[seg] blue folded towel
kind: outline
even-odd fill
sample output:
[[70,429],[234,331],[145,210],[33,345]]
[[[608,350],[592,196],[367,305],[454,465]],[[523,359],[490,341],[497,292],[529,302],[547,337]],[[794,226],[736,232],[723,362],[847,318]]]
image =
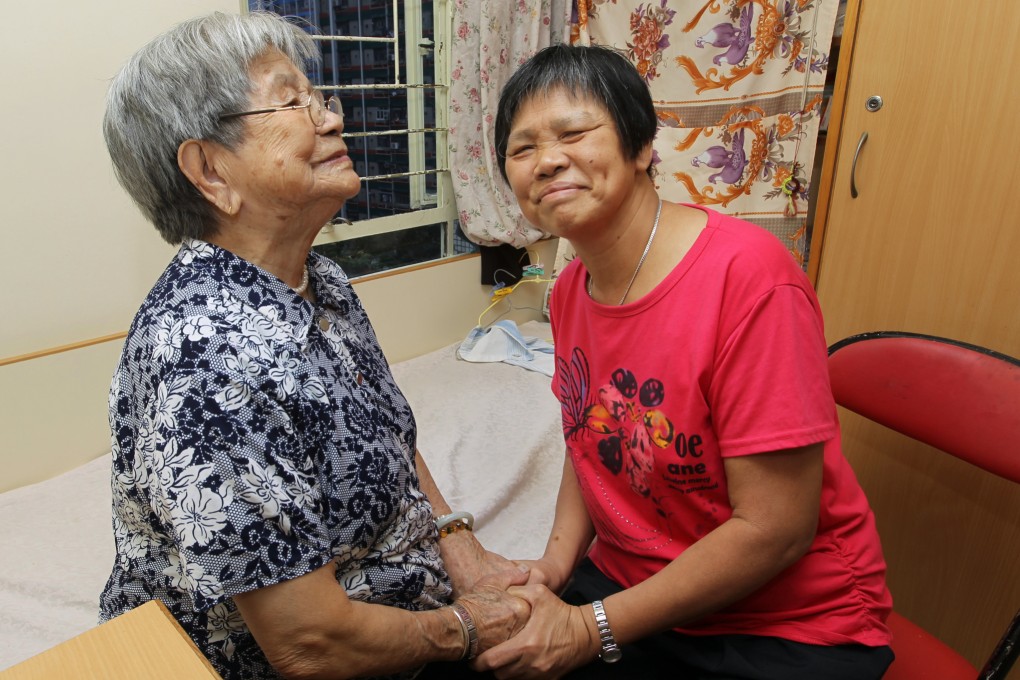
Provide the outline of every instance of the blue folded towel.
[[457,354],[460,359],[475,363],[504,362],[530,370],[536,371],[552,377],[554,372],[555,362],[552,343],[536,338],[523,336],[513,320],[501,320],[485,329],[475,326],[458,348]]

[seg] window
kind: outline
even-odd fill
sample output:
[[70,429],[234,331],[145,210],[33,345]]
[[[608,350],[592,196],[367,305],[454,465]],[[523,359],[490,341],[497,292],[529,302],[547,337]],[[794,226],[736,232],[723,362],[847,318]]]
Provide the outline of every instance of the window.
[[359,195],[347,201],[337,218],[324,228],[314,244],[317,251],[339,262],[351,278],[478,250],[460,231],[449,175],[446,120],[449,72],[446,56],[449,52],[449,0],[249,0],[249,6],[296,18],[321,45],[322,63],[307,74],[310,80],[328,96],[336,94],[342,101],[345,112],[345,141],[363,183]]

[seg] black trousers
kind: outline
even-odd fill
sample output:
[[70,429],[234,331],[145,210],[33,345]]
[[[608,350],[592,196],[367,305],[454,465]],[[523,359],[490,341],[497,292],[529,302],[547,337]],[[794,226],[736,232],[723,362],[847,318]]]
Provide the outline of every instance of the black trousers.
[[[655,680],[659,679],[682,680],[879,680],[894,658],[890,647],[869,647],[861,645],[820,646],[794,642],[780,638],[748,635],[692,636],[666,631],[622,647],[623,658],[613,665],[596,661],[567,675],[568,680],[597,680],[601,678]],[[561,596],[566,602],[578,605],[607,597],[623,589],[599,571],[590,560],[585,559],[575,572],[573,580]]]

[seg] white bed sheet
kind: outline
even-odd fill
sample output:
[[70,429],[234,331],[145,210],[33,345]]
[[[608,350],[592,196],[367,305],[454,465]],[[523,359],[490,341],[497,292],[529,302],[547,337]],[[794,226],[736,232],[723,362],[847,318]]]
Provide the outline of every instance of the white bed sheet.
[[[441,492],[453,509],[470,511],[476,519],[476,535],[487,548],[514,559],[536,558],[542,555],[551,525],[564,459],[564,450],[559,404],[552,393],[550,376],[504,363],[479,364],[456,359],[456,345],[392,366],[394,376],[411,405],[419,428],[418,447]],[[530,322],[520,325],[523,336],[550,339],[549,323]]]
[[[441,491],[454,509],[471,511],[476,517],[476,534],[486,547],[512,558],[535,558],[542,554],[551,523],[563,460],[563,444],[558,405],[550,390],[550,377],[504,363],[478,364],[457,360],[455,345],[392,366],[394,376],[413,408],[419,428],[419,447]],[[109,457],[105,455],[56,478],[0,494],[0,670],[13,665],[95,626],[99,594],[113,565],[114,551],[110,514]],[[548,323],[531,322],[520,325],[523,335],[549,339]]]
[[5,668],[89,629],[96,624],[98,597],[113,564],[114,548],[111,519],[110,469],[109,456],[105,455],[67,473],[40,483],[12,490],[0,495],[0,668]]

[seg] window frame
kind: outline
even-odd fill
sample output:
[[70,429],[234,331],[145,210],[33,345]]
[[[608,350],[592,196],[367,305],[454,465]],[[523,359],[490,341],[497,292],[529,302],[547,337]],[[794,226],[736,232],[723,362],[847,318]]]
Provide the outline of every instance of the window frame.
[[[433,225],[443,225],[439,258],[410,263],[396,268],[367,272],[352,278],[388,273],[456,257],[455,238],[459,225],[449,164],[448,107],[451,69],[449,61],[452,26],[452,0],[432,0],[432,39],[424,37],[421,0],[374,0],[383,6],[391,4],[394,23],[393,37],[348,36],[328,33],[329,27],[315,27],[323,33],[310,35],[317,42],[333,41],[365,44],[388,43],[404,57],[395,61],[393,82],[315,84],[327,97],[332,94],[357,93],[374,90],[402,90],[406,92],[407,110],[406,127],[368,132],[344,132],[344,138],[380,138],[387,140],[397,134],[406,134],[408,154],[407,171],[379,174],[364,173],[362,183],[397,177],[408,177],[410,211],[351,222],[338,217],[325,225],[314,240],[312,247]],[[434,89],[434,122],[431,128],[425,125],[425,88]],[[429,132],[435,133],[435,169],[428,169],[424,135]],[[433,52],[433,83],[425,83],[422,55],[427,51]],[[436,176],[434,193],[427,190],[426,175]],[[248,1],[240,0],[244,12],[248,10]],[[401,31],[397,22],[403,22],[403,45],[400,38]],[[372,115],[365,109],[364,118]]]

